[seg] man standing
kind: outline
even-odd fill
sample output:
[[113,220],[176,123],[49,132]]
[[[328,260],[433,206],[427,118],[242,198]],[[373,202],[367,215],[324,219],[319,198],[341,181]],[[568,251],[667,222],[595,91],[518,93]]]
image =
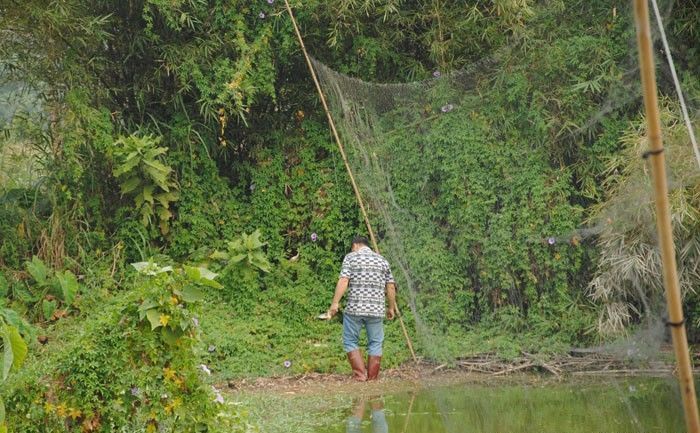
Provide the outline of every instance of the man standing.
[[[343,345],[353,372],[353,378],[358,381],[373,380],[378,378],[382,353],[382,347],[384,336],[383,321],[384,315],[391,321],[396,314],[395,283],[388,262],[380,255],[370,250],[366,237],[358,236],[352,240],[351,252],[345,256],[331,306],[327,315],[331,317],[338,312],[340,299],[348,291],[347,301],[343,316]],[[366,367],[359,348],[359,339],[362,328],[366,329],[368,344],[368,358]],[[389,305],[388,310],[384,302],[387,297]]]

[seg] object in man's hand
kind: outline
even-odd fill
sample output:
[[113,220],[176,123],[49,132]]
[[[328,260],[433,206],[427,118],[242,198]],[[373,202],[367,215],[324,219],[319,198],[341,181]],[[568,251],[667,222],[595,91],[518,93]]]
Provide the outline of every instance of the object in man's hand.
[[325,313],[323,313],[318,316],[317,319],[322,320],[329,320],[333,317],[327,312]]

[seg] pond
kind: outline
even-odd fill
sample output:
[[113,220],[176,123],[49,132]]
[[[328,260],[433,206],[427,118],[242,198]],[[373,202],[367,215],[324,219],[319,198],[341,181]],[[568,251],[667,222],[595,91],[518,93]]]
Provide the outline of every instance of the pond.
[[[680,397],[674,379],[636,378],[632,379],[592,379],[584,381],[513,384],[466,384],[420,388],[386,395],[348,396],[342,398],[327,396],[304,408],[303,400],[310,401],[315,397],[301,396],[293,397],[298,403],[272,403],[268,408],[278,413],[285,412],[286,421],[279,423],[279,431],[313,431],[319,433],[563,433],[593,432],[598,433],[683,432],[685,428]],[[300,419],[289,416],[290,411],[296,412]],[[276,417],[267,410],[266,417]],[[275,428],[263,429],[272,433]]]

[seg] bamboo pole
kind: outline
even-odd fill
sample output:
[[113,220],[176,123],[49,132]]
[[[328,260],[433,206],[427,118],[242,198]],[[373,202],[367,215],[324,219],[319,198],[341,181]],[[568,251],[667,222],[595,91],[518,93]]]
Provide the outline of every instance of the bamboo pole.
[[687,429],[688,433],[700,433],[700,422],[698,411],[682,308],[682,302],[676,266],[676,261],[668,198],[668,192],[657,96],[656,82],[649,17],[648,0],[634,0],[634,6],[642,83],[650,149],[647,154],[651,159],[652,174],[656,204],[657,228],[662,257],[664,282],[667,301],[669,320],[678,370],[678,376],[684,407]]
[[[301,48],[324,110],[326,114],[329,125],[341,155],[345,167],[350,179],[352,187],[361,211],[363,219],[369,234],[372,245],[375,251],[379,253],[378,244],[367,213],[364,204],[362,197],[351,168],[349,164],[345,150],[336,128],[335,123],[329,109],[323,92],[312,64],[292,10],[288,0],[285,0],[286,8],[290,17]],[[407,345],[411,353],[414,363],[418,361],[411,341],[397,305],[396,311]]]

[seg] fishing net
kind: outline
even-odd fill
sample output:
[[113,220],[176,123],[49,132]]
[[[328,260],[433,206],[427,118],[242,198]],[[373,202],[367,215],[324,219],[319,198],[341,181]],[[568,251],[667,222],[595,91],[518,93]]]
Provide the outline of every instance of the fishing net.
[[[25,144],[25,139],[17,134],[14,127],[22,123],[30,124],[35,121],[39,111],[37,107],[40,105],[35,94],[28,93],[20,83],[12,82],[5,82],[0,74],[0,187],[7,189],[29,186],[36,182],[39,177],[40,171],[36,159],[37,149]],[[0,70],[3,65],[0,61]]]
[[[657,240],[650,166],[642,154],[648,150],[631,10],[622,10],[606,24],[619,45],[609,45],[591,35],[564,32],[525,47],[501,47],[491,56],[455,71],[436,70],[424,81],[386,84],[372,83],[339,73],[317,60],[313,61],[379,242],[379,250],[391,262],[399,289],[399,297],[415,328],[418,351],[422,358],[490,373],[509,372],[489,355],[495,353],[515,360],[513,371],[534,365],[556,375],[564,369],[605,373],[635,369],[664,373],[669,356],[661,266]],[[662,62],[659,74],[665,149],[680,277],[691,331],[698,320],[695,291],[700,285],[700,171],[674,91],[669,66]],[[572,358],[592,353],[606,361],[585,363],[575,359],[550,365],[527,350],[568,352]],[[688,100],[692,121],[697,122],[697,97]],[[515,345],[506,334],[523,336]],[[445,431],[467,431],[454,427]]]

